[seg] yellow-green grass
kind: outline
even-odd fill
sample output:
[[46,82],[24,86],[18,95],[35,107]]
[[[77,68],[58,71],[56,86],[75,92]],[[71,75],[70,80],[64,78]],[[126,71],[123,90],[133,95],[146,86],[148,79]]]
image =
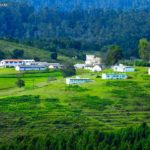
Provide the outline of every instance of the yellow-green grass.
[[[24,58],[28,59],[32,59],[36,57],[40,58],[41,61],[53,61],[55,60],[51,60],[50,54],[52,53],[48,51],[45,51],[47,50],[37,48],[23,44],[15,43],[16,42],[11,42],[4,40],[0,40],[0,51],[4,52],[7,57],[8,58],[12,58],[12,56],[13,50],[18,49],[24,50]],[[56,60],[61,62],[68,61],[75,62],[79,60],[75,60],[63,55],[58,53],[58,60]]]
[[50,53],[44,50],[36,48],[31,47],[26,45],[20,44],[13,42],[9,42],[4,40],[0,40],[0,50],[4,52],[5,52],[9,59],[10,57],[11,59],[11,55],[14,49],[20,49],[24,50],[25,54],[24,52],[24,57],[27,58],[31,58],[29,59],[36,57],[38,57],[42,59],[42,60],[46,60],[50,59]]
[[[34,74],[27,75],[27,77],[21,77],[25,80],[26,86],[23,88],[17,88],[14,82],[18,78],[7,78],[7,83],[11,88],[0,90],[0,112],[1,132],[3,136],[0,140],[6,140],[12,138],[17,135],[24,134],[40,134],[44,134],[48,131],[55,131],[59,132],[63,130],[74,130],[78,128],[87,128],[91,130],[96,128],[96,129],[108,131],[126,127],[129,126],[134,126],[143,122],[150,124],[150,77],[147,72],[147,68],[141,67],[137,67],[136,72],[132,73],[128,73],[130,78],[126,80],[101,80],[101,73],[91,73],[87,71],[78,71],[81,77],[88,77],[94,80],[94,82],[83,84],[79,86],[67,86],[65,83],[65,79],[60,76],[56,76],[57,80],[47,82],[48,76],[44,76],[40,73],[41,77],[34,76]],[[40,96],[37,100],[30,98],[26,101],[22,102],[22,98],[18,97],[25,95]],[[103,72],[112,72],[111,70],[107,70]],[[0,78],[3,83],[5,78]],[[12,88],[9,82],[13,83]],[[34,80],[34,87],[33,84],[33,78]],[[5,75],[7,76],[8,71]],[[54,72],[50,73],[53,74]],[[10,98],[15,97],[17,98]]]

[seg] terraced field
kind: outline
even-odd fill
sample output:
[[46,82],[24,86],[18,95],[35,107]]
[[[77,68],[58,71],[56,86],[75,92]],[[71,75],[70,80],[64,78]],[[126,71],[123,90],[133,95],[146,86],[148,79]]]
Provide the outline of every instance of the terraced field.
[[[150,77],[147,73],[147,68],[137,68],[136,73],[129,73],[129,79],[125,80],[102,80],[100,77],[101,73],[96,74],[79,71],[78,74],[82,77],[88,77],[94,80],[94,82],[85,84],[78,86],[66,86],[65,81],[60,72],[53,71],[46,73],[26,73],[19,75],[25,81],[26,85],[24,88],[18,88],[15,83],[18,77],[18,75],[10,70],[11,74],[10,75],[8,70],[4,73],[0,73],[0,94],[0,141],[12,140],[16,135],[24,135],[28,134],[32,135],[45,134],[49,131],[52,132],[57,132],[73,130],[87,128],[90,130],[97,129],[104,131],[110,131],[140,124],[143,122],[150,124]],[[111,70],[107,70],[104,72],[111,72]],[[33,79],[34,81],[34,87],[33,84]]]

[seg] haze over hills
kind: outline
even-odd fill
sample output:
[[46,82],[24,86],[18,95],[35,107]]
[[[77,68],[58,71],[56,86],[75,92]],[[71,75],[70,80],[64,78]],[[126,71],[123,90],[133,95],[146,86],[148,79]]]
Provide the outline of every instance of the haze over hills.
[[[47,7],[55,9],[65,10],[68,11],[73,10],[77,8],[88,9],[93,9],[102,8],[107,9],[105,8],[118,9],[137,9],[150,8],[150,0],[68,0],[70,1],[66,0],[5,0],[5,3],[6,2],[10,2],[8,1],[15,2],[21,2],[25,3],[26,2],[36,7],[37,8],[43,7]],[[3,2],[4,0],[0,0],[0,2]]]

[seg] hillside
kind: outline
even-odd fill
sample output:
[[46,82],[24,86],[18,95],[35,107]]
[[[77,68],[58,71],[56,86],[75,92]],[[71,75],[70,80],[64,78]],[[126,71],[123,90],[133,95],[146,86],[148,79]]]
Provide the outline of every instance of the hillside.
[[37,11],[33,7],[26,4],[17,3],[17,4],[8,5],[6,8],[0,7],[0,38],[9,39],[16,39],[21,43],[25,43],[25,42],[40,48],[49,50],[53,49],[58,50],[63,49],[63,51],[68,50],[72,53],[72,49],[75,49],[79,54],[83,51],[107,51],[107,46],[114,44],[120,45],[124,49],[124,53],[129,57],[131,56],[138,57],[138,43],[141,38],[145,38],[150,39],[150,19],[150,10],[134,10],[132,9],[127,11],[107,9],[96,9],[88,10],[78,9],[74,11],[68,12],[64,12],[57,10],[47,8],[43,8]]
[[24,50],[24,54],[23,58],[28,59],[40,58],[40,62],[41,61],[56,62],[55,61],[64,63],[65,62],[69,61],[73,62],[80,61],[78,60],[71,59],[71,58],[66,56],[59,53],[58,54],[58,60],[52,60],[50,56],[51,54],[51,52],[41,49],[40,49],[33,47],[23,44],[20,44],[15,42],[11,42],[4,40],[0,40],[0,52],[4,52],[5,54],[5,58],[12,58],[12,56],[11,56],[13,52],[13,50],[17,49],[22,50]]
[[45,51],[41,49],[34,48],[26,45],[20,44],[13,42],[9,42],[4,40],[0,40],[0,51],[4,52],[6,54],[6,58],[11,58],[11,52],[12,54],[13,50],[18,49],[24,50],[24,58],[28,58],[33,59],[34,57],[38,57],[42,60],[49,60],[50,58],[50,53]]

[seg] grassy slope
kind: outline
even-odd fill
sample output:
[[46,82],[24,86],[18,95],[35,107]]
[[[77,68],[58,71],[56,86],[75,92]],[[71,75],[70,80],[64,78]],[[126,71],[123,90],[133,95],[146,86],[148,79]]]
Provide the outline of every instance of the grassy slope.
[[[103,130],[112,130],[124,127],[131,125],[136,125],[141,123],[145,121],[150,125],[150,77],[147,73],[147,68],[137,68],[137,71],[134,73],[129,73],[130,79],[126,80],[103,80],[100,78],[96,78],[97,75],[101,75],[101,73],[97,74],[89,73],[80,71],[81,76],[85,77],[89,77],[94,80],[94,82],[81,85],[82,86],[69,88],[69,87],[65,85],[65,79],[62,78],[59,73],[52,72],[50,73],[36,75],[30,74],[24,75],[23,79],[26,81],[26,87],[21,89],[17,88],[15,84],[16,78],[8,77],[9,70],[0,70],[0,97],[2,98],[0,101],[1,105],[0,106],[1,113],[0,114],[0,118],[2,134],[6,139],[14,136],[17,134],[37,134],[45,133],[49,130],[54,130],[58,131],[66,129],[87,128],[91,129],[96,128]],[[17,101],[13,104],[11,100],[3,99],[4,97],[13,96],[21,96],[23,95],[40,95],[40,102],[35,103],[29,102],[24,102],[24,103]],[[49,76],[58,76],[56,81],[47,82]],[[35,84],[34,89],[32,81],[34,78]],[[20,118],[24,123],[20,125]],[[13,70],[10,70],[11,74],[12,77]],[[111,72],[109,70],[105,72]]]
[[[24,58],[34,59],[32,58],[36,57],[38,57],[42,60],[40,61],[51,61],[50,58],[50,52],[46,51],[42,49],[35,48],[30,46],[25,45],[16,43],[14,42],[9,42],[4,40],[0,40],[0,51],[2,51],[6,53],[7,58],[11,58],[11,53],[12,53],[14,49],[20,49],[24,50],[25,54],[24,52]],[[58,54],[58,61],[73,61],[73,62],[76,60],[71,60],[70,58],[63,55]]]

